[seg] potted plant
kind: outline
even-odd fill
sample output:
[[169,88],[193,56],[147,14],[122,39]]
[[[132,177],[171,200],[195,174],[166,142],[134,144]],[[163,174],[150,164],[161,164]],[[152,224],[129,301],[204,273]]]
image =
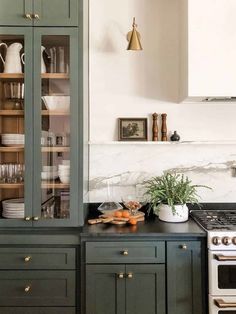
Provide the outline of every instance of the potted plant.
[[155,214],[158,215],[160,220],[168,222],[183,222],[188,220],[189,212],[188,208],[186,203],[199,204],[197,190],[200,187],[210,188],[202,185],[193,185],[191,181],[187,177],[182,174],[173,174],[168,172],[160,176],[154,177],[149,180],[145,183],[146,189],[147,189],[145,194],[148,196],[150,204],[150,208],[152,208]]

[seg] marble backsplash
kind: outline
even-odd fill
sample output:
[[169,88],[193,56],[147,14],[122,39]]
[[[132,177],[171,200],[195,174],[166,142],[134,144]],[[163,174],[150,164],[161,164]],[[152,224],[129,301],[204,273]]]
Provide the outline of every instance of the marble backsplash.
[[[122,196],[143,188],[139,185],[154,175],[160,175],[165,171],[184,173],[196,184],[209,185],[213,190],[203,189],[199,189],[199,194],[201,198],[201,202],[236,202],[236,173],[234,169],[236,165],[236,145],[231,144],[195,143],[162,144],[148,143],[128,143],[110,143],[90,144],[89,202],[102,202],[109,199],[117,201],[121,201]],[[107,187],[109,183],[109,194]]]

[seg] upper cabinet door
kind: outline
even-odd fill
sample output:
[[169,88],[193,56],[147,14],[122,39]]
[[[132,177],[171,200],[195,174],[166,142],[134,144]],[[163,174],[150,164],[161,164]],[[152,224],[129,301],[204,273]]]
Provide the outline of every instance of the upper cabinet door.
[[34,13],[33,18],[34,22],[34,26],[78,26],[78,0],[34,0]]
[[82,176],[79,172],[79,165],[81,161],[79,150],[79,139],[81,136],[79,129],[78,72],[78,28],[52,28],[34,28],[34,126],[34,218],[36,226],[78,226],[78,219],[79,211],[82,212],[81,180]]
[[33,0],[16,0],[12,1],[6,0],[0,0],[0,25],[3,26],[28,26],[32,25],[33,1],[32,3]]
[[33,131],[32,118],[32,34],[32,28],[28,27],[0,27],[0,133],[1,137],[0,148],[0,226],[31,226],[32,208],[32,190],[33,156],[32,152],[33,142],[32,129]]

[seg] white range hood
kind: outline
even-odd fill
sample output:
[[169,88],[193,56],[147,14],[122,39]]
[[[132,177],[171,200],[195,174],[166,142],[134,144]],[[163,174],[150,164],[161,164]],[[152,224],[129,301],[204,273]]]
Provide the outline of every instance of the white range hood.
[[236,0],[180,0],[180,95],[180,102],[187,101],[236,101]]

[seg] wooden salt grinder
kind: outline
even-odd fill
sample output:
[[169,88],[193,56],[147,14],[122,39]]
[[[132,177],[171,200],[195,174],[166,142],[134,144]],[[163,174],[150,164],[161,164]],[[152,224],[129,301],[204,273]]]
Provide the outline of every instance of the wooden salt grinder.
[[154,141],[158,141],[158,128],[157,121],[158,115],[159,114],[155,113],[151,116],[153,117],[153,121],[152,134],[152,140]]
[[167,114],[163,114],[161,115],[162,119],[162,130],[161,128],[162,136],[162,141],[167,141],[167,125],[166,121],[167,117]]

